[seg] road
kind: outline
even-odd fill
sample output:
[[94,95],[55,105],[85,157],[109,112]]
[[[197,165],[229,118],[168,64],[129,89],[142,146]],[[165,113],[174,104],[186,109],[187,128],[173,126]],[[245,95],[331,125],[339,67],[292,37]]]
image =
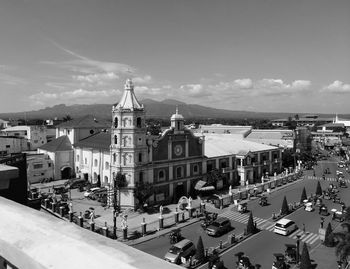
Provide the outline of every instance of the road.
[[[318,231],[321,221],[318,211],[308,212],[302,208],[289,215],[288,218],[296,222],[299,228],[289,236],[284,237],[273,233],[273,228],[272,213],[277,213],[281,208],[283,198],[286,196],[288,203],[300,202],[301,194],[304,187],[308,196],[315,193],[317,184],[317,180],[321,182],[322,189],[326,189],[330,183],[336,184],[336,170],[343,170],[349,184],[349,176],[344,169],[337,168],[337,159],[331,159],[328,161],[320,161],[315,169],[315,173],[321,181],[314,178],[312,170],[306,171],[304,179],[293,184],[286,185],[281,189],[270,194],[268,198],[269,202],[268,206],[261,207],[258,203],[258,199],[251,200],[248,204],[248,208],[253,214],[258,226],[263,231],[224,253],[223,256],[224,263],[227,268],[235,268],[235,253],[242,251],[249,256],[254,264],[258,263],[264,268],[270,268],[273,260],[273,253],[280,252],[284,252],[285,244],[290,243],[296,244],[296,236],[300,234],[302,242],[306,242],[310,249],[312,249],[321,243],[318,236]],[[220,237],[211,237],[207,235],[198,223],[186,227],[182,229],[183,236],[191,240],[196,244],[200,235],[202,237],[205,248],[215,247],[219,245],[220,241],[226,242],[229,234],[234,233],[238,235],[242,234],[246,225],[249,214],[241,214],[237,212],[235,208],[232,206],[223,210],[219,215],[230,219],[231,223],[234,228],[231,232]],[[160,258],[163,258],[170,246],[169,237],[167,235],[151,240],[135,246],[137,248]],[[346,204],[350,204],[349,190],[344,188],[340,190],[340,197]],[[330,201],[324,200],[329,209],[335,208],[339,210],[341,206]],[[325,218],[324,225],[331,221],[333,227],[340,224],[331,220],[331,215]],[[325,168],[330,168],[331,174],[327,174],[325,180],[321,179]]]

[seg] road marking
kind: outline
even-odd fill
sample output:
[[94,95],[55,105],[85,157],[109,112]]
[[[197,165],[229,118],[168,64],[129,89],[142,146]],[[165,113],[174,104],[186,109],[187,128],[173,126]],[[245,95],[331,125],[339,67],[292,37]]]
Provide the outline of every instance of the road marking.
[[[242,223],[247,223],[249,218],[249,216],[248,214],[244,214],[236,212],[236,211],[229,210],[219,215],[219,217],[225,217],[230,219],[234,221],[236,221]],[[266,221],[267,220],[256,217],[253,217],[254,222],[256,222],[258,226],[261,225],[266,222]]]

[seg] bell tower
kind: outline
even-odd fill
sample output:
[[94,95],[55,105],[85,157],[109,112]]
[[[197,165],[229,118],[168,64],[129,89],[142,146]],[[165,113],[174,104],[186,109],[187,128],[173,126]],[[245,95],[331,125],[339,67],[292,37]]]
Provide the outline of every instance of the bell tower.
[[135,95],[133,82],[128,78],[124,86],[124,91],[119,103],[113,105],[112,110],[111,146],[110,150],[111,156],[111,177],[113,180],[118,173],[124,174],[128,185],[120,190],[120,207],[135,207],[134,190],[136,182],[144,180],[145,174],[142,169],[148,158],[146,140],[145,113],[144,106],[140,104]]

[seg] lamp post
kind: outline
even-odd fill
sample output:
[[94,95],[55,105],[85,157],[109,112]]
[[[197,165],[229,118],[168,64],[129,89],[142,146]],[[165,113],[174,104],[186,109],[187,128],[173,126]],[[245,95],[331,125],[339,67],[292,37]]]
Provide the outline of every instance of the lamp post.
[[297,254],[296,252],[297,260],[296,258],[297,262],[298,264],[300,260],[300,254],[299,250],[300,246],[300,239],[301,235],[297,235],[296,248],[296,250]]
[[116,224],[117,215],[119,212],[118,208],[117,195],[117,182],[116,178],[114,178],[113,195],[113,238],[116,239],[117,239],[117,235],[116,233],[117,229]]

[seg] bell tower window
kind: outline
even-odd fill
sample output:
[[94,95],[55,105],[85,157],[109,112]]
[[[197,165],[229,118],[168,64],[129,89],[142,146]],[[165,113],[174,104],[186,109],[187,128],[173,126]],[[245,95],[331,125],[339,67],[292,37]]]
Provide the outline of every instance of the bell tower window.
[[117,128],[118,126],[118,119],[116,116],[114,119],[114,127]]
[[139,117],[137,119],[137,128],[141,128],[142,119]]
[[118,140],[117,135],[114,135],[114,144],[118,144]]

